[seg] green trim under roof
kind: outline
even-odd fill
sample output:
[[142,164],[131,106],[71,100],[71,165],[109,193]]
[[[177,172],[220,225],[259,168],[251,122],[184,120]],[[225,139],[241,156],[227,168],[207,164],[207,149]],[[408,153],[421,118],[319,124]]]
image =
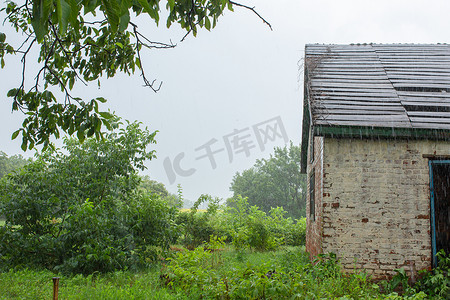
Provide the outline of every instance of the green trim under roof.
[[411,128],[389,127],[378,127],[356,126],[326,126],[316,125],[314,128],[314,135],[320,136],[342,138],[368,138],[372,139],[377,138],[422,139],[443,140],[450,141],[450,130],[442,129],[431,129]]
[[[437,140],[450,141],[450,130],[446,129],[423,129],[415,128],[383,127],[348,126],[339,126],[331,125],[333,126],[314,125],[314,136],[319,136],[335,138],[341,138],[378,139],[401,139],[424,140]],[[301,158],[301,169],[302,173],[306,173],[308,141],[309,137],[309,126],[305,127],[305,125],[309,125],[309,122],[304,120],[303,125],[302,149]]]

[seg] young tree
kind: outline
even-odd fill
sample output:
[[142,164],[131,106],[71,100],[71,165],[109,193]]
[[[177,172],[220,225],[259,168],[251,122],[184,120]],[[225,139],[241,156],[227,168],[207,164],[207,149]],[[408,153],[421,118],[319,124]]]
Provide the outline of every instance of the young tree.
[[[30,149],[40,143],[47,147],[51,136],[58,138],[61,130],[71,135],[75,132],[80,141],[92,136],[101,137],[102,126],[109,128],[111,115],[98,109],[98,102],[106,102],[102,97],[89,100],[73,96],[71,91],[77,81],[86,85],[90,82],[99,80],[104,76],[113,77],[118,71],[129,75],[136,71],[140,72],[144,85],[157,92],[162,84],[149,80],[142,66],[141,51],[143,47],[151,49],[160,48],[171,48],[176,45],[151,40],[140,32],[135,19],[146,13],[157,25],[160,20],[161,0],[23,0],[18,3],[10,1],[0,11],[6,12],[5,23],[10,25],[18,32],[17,37],[23,37],[23,41],[14,47],[7,41],[5,33],[0,33],[0,64],[4,67],[6,54],[16,54],[21,56],[22,68],[22,76],[19,86],[8,91],[7,96],[12,98],[12,111],[20,110],[26,114],[21,128],[13,133],[12,138],[22,135],[22,150]],[[199,28],[211,29],[215,27],[219,18],[227,7],[230,11],[236,6],[251,10],[270,26],[252,7],[226,0],[168,0],[165,6],[169,13],[165,23],[169,27],[176,22],[184,29],[195,36]],[[27,74],[26,69],[30,52],[38,47],[39,53],[37,74]],[[34,85],[26,86],[28,77],[33,78]]]
[[301,150],[299,146],[296,146],[291,143],[289,147],[275,147],[273,155],[271,154],[269,159],[265,159],[257,160],[255,164],[252,168],[245,170],[241,173],[237,172],[232,181],[230,189],[234,194],[234,198],[238,196],[247,197],[250,205],[255,205],[261,208],[264,212],[269,212],[272,207],[281,206],[287,211],[289,215],[297,218],[301,216],[305,216],[305,204],[306,182],[305,176],[300,173],[300,158]]
[[[0,181],[0,215],[4,215],[6,220],[5,225],[0,227],[0,264],[4,269],[21,265],[36,266],[63,271],[88,274],[96,271],[100,272],[137,267],[155,259],[155,247],[167,248],[177,233],[172,225],[177,209],[168,205],[159,195],[139,192],[140,177],[137,171],[144,169],[144,161],[154,157],[154,151],[147,149],[154,141],[155,132],[140,128],[139,123],[129,123],[106,134],[103,140],[87,139],[82,145],[77,139],[65,139],[64,152],[49,149],[28,164],[19,172],[7,175]],[[114,120],[112,127],[116,125]]]

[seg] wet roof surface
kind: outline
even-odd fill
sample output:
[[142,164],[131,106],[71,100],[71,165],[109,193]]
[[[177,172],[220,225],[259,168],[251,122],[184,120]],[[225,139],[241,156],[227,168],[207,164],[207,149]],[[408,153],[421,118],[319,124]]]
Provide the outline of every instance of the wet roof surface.
[[450,45],[442,44],[433,45],[419,44],[372,44],[350,45],[330,45],[308,44],[306,48],[305,64],[306,64],[305,83],[314,125],[361,126],[436,129],[450,129]]

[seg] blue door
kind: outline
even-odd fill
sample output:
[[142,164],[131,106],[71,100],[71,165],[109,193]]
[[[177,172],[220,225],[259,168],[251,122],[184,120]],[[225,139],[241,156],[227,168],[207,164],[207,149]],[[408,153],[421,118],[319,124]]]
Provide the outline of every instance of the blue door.
[[448,254],[450,253],[450,160],[429,160],[430,174],[430,179],[431,221],[432,248],[433,262],[433,266],[436,267],[437,263],[436,253],[442,249]]

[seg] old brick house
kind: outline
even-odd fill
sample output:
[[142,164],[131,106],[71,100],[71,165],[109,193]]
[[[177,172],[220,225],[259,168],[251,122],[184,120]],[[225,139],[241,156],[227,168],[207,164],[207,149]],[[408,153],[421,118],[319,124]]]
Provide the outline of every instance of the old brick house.
[[450,45],[360,44],[354,45],[307,45],[305,59],[305,88],[302,144],[302,169],[308,175],[307,232],[306,249],[312,255],[330,252],[337,253],[345,270],[366,269],[376,279],[394,274],[394,269],[403,267],[409,271],[431,268],[436,263],[434,254],[441,249],[450,252]]

